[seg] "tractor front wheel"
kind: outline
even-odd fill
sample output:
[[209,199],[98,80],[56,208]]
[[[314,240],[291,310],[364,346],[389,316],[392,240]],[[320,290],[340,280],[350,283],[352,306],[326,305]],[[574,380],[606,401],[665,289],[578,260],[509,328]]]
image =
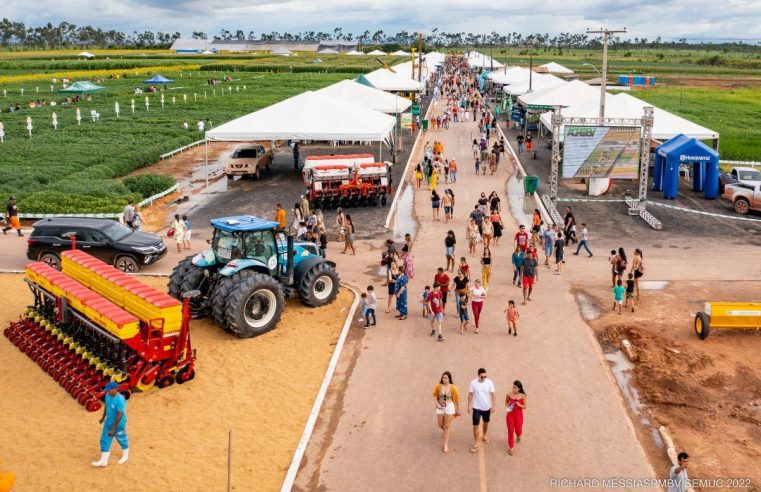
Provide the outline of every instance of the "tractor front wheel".
[[242,338],[250,338],[264,333],[272,329],[279,322],[285,303],[283,293],[278,283],[272,277],[262,274],[254,274],[237,279],[234,284],[232,290],[227,299],[225,312],[228,327],[236,335]]
[[694,325],[695,331],[701,340],[705,339],[709,336],[710,332],[710,317],[704,312],[698,312],[695,317]]
[[211,305],[212,315],[217,324],[227,332],[232,333],[227,323],[226,308],[228,298],[234,287],[235,282],[241,278],[257,274],[249,270],[243,270],[238,272],[232,277],[220,277],[212,295]]
[[322,262],[313,266],[302,278],[299,284],[299,291],[301,300],[304,305],[311,307],[320,307],[332,303],[335,299],[337,295],[339,287],[339,278],[337,273],[333,267],[327,262]]

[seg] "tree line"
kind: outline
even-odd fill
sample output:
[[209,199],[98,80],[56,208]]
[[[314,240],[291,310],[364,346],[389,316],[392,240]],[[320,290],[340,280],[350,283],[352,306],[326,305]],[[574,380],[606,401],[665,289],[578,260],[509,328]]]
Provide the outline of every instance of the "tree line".
[[[167,48],[181,36],[179,32],[134,31],[129,33],[90,26],[77,26],[65,21],[55,25],[49,22],[41,26],[27,26],[22,22],[12,21],[4,17],[0,23],[0,47],[31,47],[48,49],[81,47],[86,48]],[[525,35],[517,32],[501,33],[494,31],[488,34],[482,33],[448,32],[434,28],[431,32],[422,34],[424,45],[436,48],[470,46],[479,48],[494,47],[508,47],[550,50],[577,49],[599,49],[603,38],[582,33],[537,33]],[[192,31],[192,39],[251,40],[305,42],[337,41],[356,42],[359,46],[378,45],[412,46],[418,42],[418,33],[403,30],[393,34],[378,30],[359,33],[345,32],[343,28],[337,27],[330,32],[318,31],[306,31],[293,33],[272,31],[268,33],[251,31],[222,29],[216,34],[199,31]],[[642,37],[625,37],[613,36],[610,41],[612,49],[693,49],[733,51],[758,51],[761,47],[739,41],[720,43],[689,43],[686,38],[675,40],[664,40],[660,37],[650,39]]]

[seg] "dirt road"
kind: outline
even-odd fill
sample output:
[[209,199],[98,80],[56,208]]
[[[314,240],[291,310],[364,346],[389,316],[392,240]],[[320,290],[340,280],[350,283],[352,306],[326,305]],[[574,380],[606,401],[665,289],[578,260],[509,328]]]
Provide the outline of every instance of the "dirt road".
[[[633,427],[597,342],[580,316],[565,274],[556,276],[543,266],[532,302],[519,308],[521,316],[520,336],[508,338],[503,312],[508,299],[521,300],[520,290],[511,284],[510,250],[517,225],[507,210],[506,181],[511,168],[503,162],[495,176],[474,176],[470,146],[476,126],[473,122],[454,124],[451,130],[427,133],[427,140],[441,140],[446,158],[457,158],[460,170],[457,184],[440,184],[439,191],[450,186],[457,193],[454,222],[432,222],[429,191],[415,191],[414,214],[420,225],[415,241],[415,277],[410,284],[410,318],[402,322],[385,313],[386,295],[378,275],[381,244],[360,243],[356,257],[338,257],[342,279],[362,288],[372,282],[380,296],[379,323],[355,342],[360,354],[352,361],[348,350],[342,371],[350,375],[343,394],[331,408],[340,419],[337,424],[325,414],[318,437],[308,449],[306,464],[296,482],[301,491],[319,487],[329,490],[437,490],[443,488],[461,490],[548,490],[551,478],[612,477],[651,477],[655,474],[636,438]],[[446,341],[439,343],[429,336],[430,326],[421,316],[418,298],[424,286],[432,284],[436,267],[445,265],[443,239],[448,228],[457,233],[457,257],[465,255],[477,279],[480,275],[479,257],[468,255],[464,237],[465,221],[481,191],[497,190],[502,200],[506,229],[502,244],[493,248],[494,272],[482,318],[482,333],[458,335],[453,304],[448,305],[444,326]],[[470,417],[466,412],[468,386],[479,367],[485,367],[497,388],[497,406],[489,433],[490,442],[474,455],[468,451],[473,442]],[[460,390],[463,416],[454,422],[450,454],[441,452],[441,432],[436,425],[431,391],[443,370],[450,370]],[[507,456],[504,398],[514,379],[522,380],[530,402],[525,413],[524,437],[514,456]]]

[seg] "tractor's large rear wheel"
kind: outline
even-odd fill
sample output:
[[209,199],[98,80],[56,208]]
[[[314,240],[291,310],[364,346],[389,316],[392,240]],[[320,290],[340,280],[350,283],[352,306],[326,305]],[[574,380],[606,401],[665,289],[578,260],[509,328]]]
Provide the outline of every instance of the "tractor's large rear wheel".
[[335,299],[337,295],[339,287],[339,278],[337,273],[333,267],[327,262],[322,262],[313,266],[302,278],[299,284],[299,292],[302,303],[310,307],[320,307],[332,303]]
[[264,333],[272,329],[278,322],[282,314],[285,302],[282,290],[276,280],[269,276],[262,274],[256,274],[243,277],[234,282],[232,289],[227,299],[225,312],[228,329],[236,335],[243,338],[250,338]]
[[186,270],[180,289],[181,293],[197,290],[202,294],[189,300],[189,305],[192,318],[199,318],[206,317],[210,311],[208,299],[210,295],[210,279],[208,273],[205,269],[192,265]]
[[168,294],[172,297],[178,300],[182,300],[182,294],[181,285],[189,268],[193,266],[191,262],[192,260],[192,256],[188,256],[177,264],[171,272],[168,287]]

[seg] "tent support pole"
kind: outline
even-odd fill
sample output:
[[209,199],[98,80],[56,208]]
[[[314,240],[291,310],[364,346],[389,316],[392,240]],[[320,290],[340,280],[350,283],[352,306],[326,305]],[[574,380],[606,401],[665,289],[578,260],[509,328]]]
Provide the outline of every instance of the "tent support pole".
[[382,140],[380,140],[379,143],[379,162],[383,162],[382,159]]
[[205,139],[205,164],[206,184],[206,188],[208,188],[209,184],[209,179],[208,158],[208,139]]

